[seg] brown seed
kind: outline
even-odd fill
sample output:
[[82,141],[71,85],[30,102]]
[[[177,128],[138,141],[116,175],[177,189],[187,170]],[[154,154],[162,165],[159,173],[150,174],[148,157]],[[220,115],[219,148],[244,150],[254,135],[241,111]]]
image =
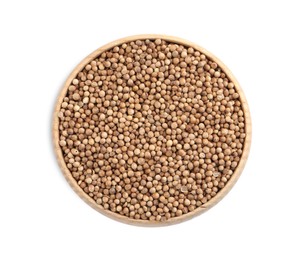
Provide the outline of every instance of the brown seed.
[[182,186],[181,188],[181,192],[186,193],[188,192],[188,188],[186,186]]
[[79,80],[75,78],[75,80],[74,78],[72,82],[74,85],[78,85],[79,81]]
[[172,140],[168,140],[166,144],[168,147],[171,147],[173,143]]
[[74,93],[73,95],[73,99],[76,101],[78,101],[80,99],[80,95],[78,93]]
[[186,206],[192,205],[191,204],[191,203],[189,199],[185,199],[184,204]]
[[100,98],[101,97],[105,97],[105,91],[101,90],[99,93]]

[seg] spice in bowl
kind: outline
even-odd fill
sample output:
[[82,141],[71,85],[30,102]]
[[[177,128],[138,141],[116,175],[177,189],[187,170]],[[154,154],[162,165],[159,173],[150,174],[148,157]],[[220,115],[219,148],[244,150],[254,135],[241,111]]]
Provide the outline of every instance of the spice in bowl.
[[58,103],[57,116],[57,137],[59,156],[75,187],[83,193],[94,207],[103,212],[107,212],[118,219],[153,223],[172,222],[205,208],[231,180],[243,156],[246,142],[248,113],[245,101],[241,99],[241,91],[219,62],[196,47],[160,37],[138,37],[137,39],[127,40],[100,50],[94,57],[85,60],[83,66],[72,74]]

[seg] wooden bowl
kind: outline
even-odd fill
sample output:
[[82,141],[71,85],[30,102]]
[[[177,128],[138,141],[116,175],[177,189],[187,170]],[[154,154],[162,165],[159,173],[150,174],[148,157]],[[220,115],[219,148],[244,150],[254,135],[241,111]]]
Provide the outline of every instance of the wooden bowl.
[[[132,36],[120,39],[107,44],[93,52],[80,62],[67,79],[57,99],[53,119],[53,141],[55,151],[59,165],[66,179],[76,193],[88,204],[96,210],[105,215],[113,219],[129,224],[141,226],[164,226],[179,223],[199,215],[205,212],[219,202],[231,189],[238,179],[245,165],[249,152],[251,140],[251,120],[247,102],[242,90],[238,82],[230,71],[220,60],[203,48],[193,43],[176,37],[163,35],[142,35]],[[233,174],[225,186],[211,199],[208,202],[197,208],[193,211],[178,217],[171,218],[163,222],[144,220],[136,220],[113,212],[109,210],[105,210],[102,206],[97,204],[91,197],[82,190],[75,180],[67,167],[63,157],[62,151],[59,145],[59,120],[58,115],[63,99],[67,93],[68,87],[77,74],[91,61],[97,57],[103,52],[115,46],[131,41],[149,39],[156,39],[159,38],[171,42],[192,47],[204,54],[209,58],[217,63],[230,80],[234,83],[236,89],[240,96],[243,112],[244,110],[246,136],[242,155],[238,165]]]

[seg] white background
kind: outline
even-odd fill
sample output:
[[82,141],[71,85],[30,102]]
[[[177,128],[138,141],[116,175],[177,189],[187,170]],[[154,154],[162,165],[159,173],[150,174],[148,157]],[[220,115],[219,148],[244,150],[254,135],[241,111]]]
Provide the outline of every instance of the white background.
[[[299,135],[300,29],[299,1],[162,1],[99,1],[4,1],[0,2],[0,113],[1,117],[0,126],[0,259],[152,259],[299,259],[300,205]],[[54,103],[64,81],[73,68],[87,55],[104,44],[126,36],[146,33],[167,34],[187,39],[204,47],[221,59],[232,71],[241,84],[249,103],[253,124],[253,139],[250,156],[242,176],[229,194],[216,206],[203,215],[182,224],[161,228],[144,228],[126,225],[106,218],[85,204],[68,185],[56,163],[51,142],[51,120]]]

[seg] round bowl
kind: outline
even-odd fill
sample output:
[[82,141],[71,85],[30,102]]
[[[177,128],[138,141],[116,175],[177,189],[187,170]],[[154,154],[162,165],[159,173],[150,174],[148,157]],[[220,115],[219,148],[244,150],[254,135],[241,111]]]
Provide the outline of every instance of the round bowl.
[[[239,84],[231,72],[219,59],[203,48],[193,43],[183,39],[171,36],[149,34],[151,35],[142,35],[132,36],[120,39],[107,44],[93,52],[80,62],[68,77],[60,92],[55,106],[53,118],[53,127],[52,131],[53,135],[53,140],[56,157],[60,167],[66,179],[75,192],[89,205],[96,210],[104,215],[113,219],[127,224],[131,224],[141,226],[164,226],[179,223],[190,219],[203,213],[218,203],[231,189],[237,181],[243,170],[249,153],[251,140],[251,121],[247,101]],[[239,93],[245,120],[245,131],[246,135],[243,147],[243,152],[237,167],[229,180],[223,188],[212,198],[210,200],[193,211],[180,216],[171,218],[163,222],[159,221],[141,220],[133,219],[113,212],[109,210],[105,210],[102,206],[97,204],[91,197],[82,190],[75,180],[67,167],[63,157],[62,151],[59,144],[59,120],[58,113],[69,86],[78,73],[91,61],[97,57],[103,52],[115,46],[132,41],[146,39],[162,39],[168,42],[180,44],[184,46],[192,47],[204,54],[210,59],[216,62],[227,76],[234,84],[237,91]]]

